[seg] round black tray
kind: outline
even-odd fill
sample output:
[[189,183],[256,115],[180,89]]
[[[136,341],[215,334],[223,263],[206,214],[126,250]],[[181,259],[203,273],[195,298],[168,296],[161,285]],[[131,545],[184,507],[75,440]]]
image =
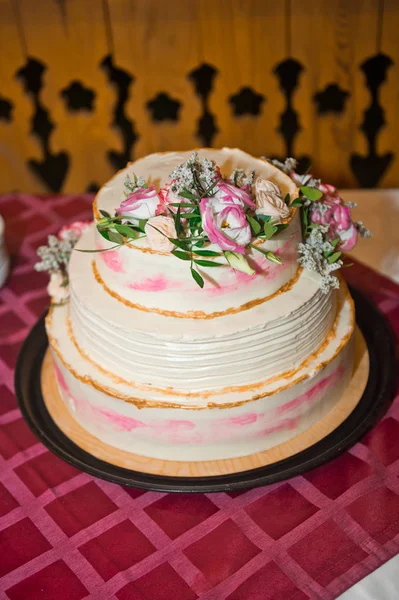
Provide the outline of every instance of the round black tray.
[[357,322],[364,336],[370,356],[370,371],[365,391],[356,407],[343,423],[327,436],[307,449],[290,457],[267,466],[234,474],[204,477],[174,477],[148,474],[115,466],[99,459],[81,449],[62,432],[49,415],[42,396],[40,378],[42,361],[48,345],[43,316],[34,326],[23,345],[18,358],[15,375],[15,389],[21,411],[31,429],[44,445],[62,459],[80,469],[100,478],[119,484],[158,491],[181,492],[215,492],[249,488],[273,483],[299,474],[314,468],[334,458],[354,444],[379,420],[391,403],[396,379],[395,350],[394,340],[384,316],[358,291],[350,289],[355,302]]

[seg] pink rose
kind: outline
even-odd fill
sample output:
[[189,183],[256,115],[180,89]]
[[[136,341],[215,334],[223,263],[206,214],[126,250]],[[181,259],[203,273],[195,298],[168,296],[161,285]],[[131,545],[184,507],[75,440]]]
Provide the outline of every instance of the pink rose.
[[322,199],[318,202],[313,203],[311,209],[311,220],[315,223],[329,227],[328,235],[330,239],[340,238],[339,249],[345,251],[349,251],[355,246],[357,239],[357,230],[352,220],[350,207],[345,205],[342,200],[338,195],[336,189],[332,186],[325,185],[323,187],[326,191]]
[[353,249],[357,242],[358,231],[352,222],[349,227],[345,230],[337,232],[337,234],[340,238],[339,249],[343,251],[349,251]]
[[[171,187],[175,181],[172,180],[171,182],[166,184],[159,192],[160,203],[157,209],[156,213],[157,215],[166,214],[170,212],[176,213],[178,209],[174,206],[170,206],[170,204],[185,203],[190,203],[191,201],[180,196],[175,192],[171,191]],[[190,212],[190,208],[181,208],[181,213],[186,212]]]
[[213,191],[215,192],[212,199],[220,205],[232,204],[237,205],[244,209],[246,206],[255,209],[256,207],[249,194],[249,191],[247,187],[239,188],[221,179],[216,185]]
[[202,217],[202,227],[207,234],[211,242],[216,244],[223,250],[245,254],[245,248],[251,240],[251,230],[246,218],[243,206],[230,201],[224,204],[217,198],[202,198],[200,205],[200,209]]
[[60,230],[58,234],[59,239],[65,240],[68,239],[70,232],[76,235],[78,239],[79,239],[86,229],[87,229],[91,222],[87,221],[81,222],[82,221],[77,221],[69,225],[64,225]]
[[129,218],[146,220],[154,216],[155,216],[160,200],[159,196],[154,185],[147,188],[138,188],[127,197],[116,211],[117,215],[122,215]]

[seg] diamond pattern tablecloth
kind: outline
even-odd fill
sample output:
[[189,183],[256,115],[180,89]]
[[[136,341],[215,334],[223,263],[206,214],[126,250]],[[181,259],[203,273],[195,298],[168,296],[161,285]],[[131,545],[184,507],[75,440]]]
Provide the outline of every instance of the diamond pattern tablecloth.
[[[156,493],[126,488],[96,479],[61,461],[40,444],[22,419],[13,394],[13,371],[21,343],[47,303],[45,288],[47,276],[32,270],[36,247],[65,222],[90,217],[90,196],[55,196],[42,198],[26,195],[1,196],[0,211],[6,220],[8,245],[13,257],[13,270],[5,288],[0,293],[0,598],[35,600],[79,600],[83,598],[131,600],[268,600],[332,599],[396,554],[399,549],[399,396],[383,420],[355,447],[330,463],[299,477],[267,487],[242,492],[188,495]],[[399,333],[399,287],[365,267],[357,265],[345,271],[349,279],[371,296]]]

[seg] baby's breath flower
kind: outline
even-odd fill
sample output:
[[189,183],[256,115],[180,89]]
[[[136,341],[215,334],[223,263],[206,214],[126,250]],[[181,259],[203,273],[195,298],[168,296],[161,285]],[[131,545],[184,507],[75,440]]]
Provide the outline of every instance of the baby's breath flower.
[[230,182],[234,185],[240,187],[248,186],[251,187],[253,183],[255,175],[255,171],[251,171],[248,175],[244,170],[245,169],[234,169],[229,178]]
[[283,162],[282,162],[276,159],[273,159],[269,160],[269,162],[287,174],[289,174],[294,171],[295,171],[297,164],[297,163],[296,159],[292,158],[288,158]]
[[362,222],[360,221],[359,221],[355,223],[355,226],[359,233],[361,237],[368,238],[368,237],[372,237],[372,232],[364,226]]
[[194,151],[191,155],[188,160],[176,167],[170,175],[172,181],[171,190],[179,195],[183,192],[187,192],[199,196],[214,183],[218,176],[215,163],[206,158],[199,159],[198,152]]
[[329,262],[328,258],[334,250],[334,246],[325,238],[328,228],[324,226],[313,227],[305,243],[300,243],[298,246],[299,257],[298,262],[306,269],[317,272],[321,277],[321,289],[323,293],[328,293],[329,289],[339,288],[339,279],[335,276],[331,275],[332,272],[338,270],[343,264],[339,258],[333,262]]
[[136,176],[134,172],[131,176],[127,173],[124,182],[125,191],[124,192],[125,197],[129,196],[132,193],[139,188],[147,187],[147,184],[144,178],[140,176]]

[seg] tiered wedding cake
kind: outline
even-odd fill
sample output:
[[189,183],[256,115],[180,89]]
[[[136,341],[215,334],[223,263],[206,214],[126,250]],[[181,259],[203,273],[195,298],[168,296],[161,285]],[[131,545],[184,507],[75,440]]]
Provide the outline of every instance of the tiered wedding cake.
[[[76,421],[101,441],[139,455],[172,460],[207,460],[242,456],[262,451],[296,436],[322,418],[337,403],[352,374],[354,308],[345,284],[330,273],[341,265],[339,250],[352,246],[357,233],[346,206],[331,186],[323,186],[309,176],[300,178],[292,172],[292,161],[278,167],[237,150],[200,150],[198,156],[189,152],[154,154],[130,164],[100,190],[93,205],[94,225],[76,224],[51,240],[55,262],[49,268],[49,255],[42,249],[42,267],[52,271],[50,290],[54,303],[46,322],[60,395]],[[84,229],[66,268],[68,252]]]

